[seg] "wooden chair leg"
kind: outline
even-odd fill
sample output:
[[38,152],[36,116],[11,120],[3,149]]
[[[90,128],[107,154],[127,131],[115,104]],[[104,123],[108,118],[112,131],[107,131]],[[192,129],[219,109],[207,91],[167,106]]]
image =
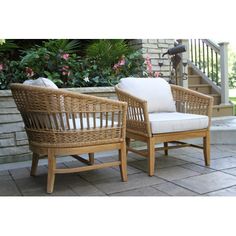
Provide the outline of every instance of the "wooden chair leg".
[[[168,148],[168,142],[164,142],[164,147],[167,148]],[[164,152],[165,155],[168,155],[168,149],[165,149]]]
[[94,164],[94,153],[90,153],[88,154],[89,156],[89,164],[92,165]]
[[130,143],[131,139],[127,137],[126,138],[126,145],[127,149],[126,150],[126,154],[128,154],[128,148],[130,145]]
[[119,165],[120,169],[121,177],[123,182],[126,182],[128,178],[127,175],[127,155],[126,145],[125,141],[122,145],[120,150],[119,151],[119,159],[121,162],[120,167]]
[[151,137],[148,141],[147,145],[148,151],[148,168],[149,176],[153,176],[155,171],[155,144],[152,138]]
[[204,149],[203,148],[204,156],[205,164],[206,166],[210,166],[210,133],[208,132],[206,136],[206,137],[203,138],[203,147]]
[[56,162],[55,153],[54,155],[53,151],[49,150],[48,153],[48,171],[47,188],[47,193],[51,193],[53,192],[55,177]]
[[37,175],[36,174],[38,163],[39,159],[39,155],[35,153],[33,153],[32,162],[30,175],[33,176]]

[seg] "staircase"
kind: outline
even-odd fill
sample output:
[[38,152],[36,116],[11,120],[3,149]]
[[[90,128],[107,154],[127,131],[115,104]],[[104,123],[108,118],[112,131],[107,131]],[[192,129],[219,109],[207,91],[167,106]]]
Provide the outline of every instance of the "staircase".
[[213,111],[213,115],[214,117],[225,116],[232,116],[234,111],[234,107],[233,104],[229,104],[227,105],[221,104],[221,93],[220,95],[219,91],[216,91],[211,84],[207,83],[207,81],[202,78],[190,65],[188,68],[188,85],[189,89],[197,91],[211,96],[214,98]]
[[214,98],[213,115],[214,117],[227,116],[234,116],[234,106],[228,99],[228,89],[227,54],[227,49],[216,44],[209,40],[203,39],[191,39],[188,43],[189,52],[188,67],[188,88],[211,96]]

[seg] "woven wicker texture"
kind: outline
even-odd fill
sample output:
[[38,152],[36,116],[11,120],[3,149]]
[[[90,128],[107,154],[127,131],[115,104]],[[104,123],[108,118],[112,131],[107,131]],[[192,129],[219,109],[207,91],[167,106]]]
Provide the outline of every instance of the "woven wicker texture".
[[40,147],[74,147],[112,143],[119,142],[125,139],[125,128],[126,104],[121,102],[111,100],[97,97],[65,91],[19,84],[12,84],[11,87],[13,97],[22,116],[30,144]]

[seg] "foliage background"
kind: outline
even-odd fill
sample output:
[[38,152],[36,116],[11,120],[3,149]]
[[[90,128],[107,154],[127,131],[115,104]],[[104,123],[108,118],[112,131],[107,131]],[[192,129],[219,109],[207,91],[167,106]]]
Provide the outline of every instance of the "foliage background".
[[34,79],[40,77],[46,77],[50,79],[60,87],[78,87],[101,86],[111,86],[119,82],[120,78],[129,76],[144,77],[148,76],[145,61],[140,51],[133,49],[129,44],[129,40],[113,39],[85,40],[52,39],[50,40],[47,39],[43,40],[6,40],[0,47],[0,89],[8,89],[11,82],[22,82],[28,79]]

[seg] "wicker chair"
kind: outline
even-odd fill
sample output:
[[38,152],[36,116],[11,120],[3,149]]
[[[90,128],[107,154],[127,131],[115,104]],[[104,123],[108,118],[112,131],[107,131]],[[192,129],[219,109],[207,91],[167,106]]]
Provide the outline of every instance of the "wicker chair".
[[[126,124],[126,115],[127,105],[126,103],[67,91],[19,84],[12,84],[11,87],[13,97],[22,116],[28,137],[30,150],[33,152],[31,175],[35,176],[39,158],[44,156],[48,156],[48,169],[47,192],[52,194],[54,186],[55,174],[61,174],[85,171],[115,166],[119,166],[122,180],[127,182],[127,171],[126,148],[125,138]],[[69,155],[89,165],[72,168],[56,168],[56,156],[60,155]],[[94,164],[94,152],[113,150],[114,149],[119,150],[119,160],[100,164]],[[89,160],[77,155],[84,153],[89,153]]]
[[[154,176],[155,160],[155,150],[164,150],[166,156],[168,153],[168,149],[170,149],[189,146],[203,149],[205,164],[210,166],[210,134],[209,130],[212,111],[213,98],[209,96],[175,85],[170,85],[170,94],[172,93],[174,105],[176,110],[176,114],[182,115],[183,113],[187,115],[190,114],[204,115],[200,117],[207,119],[207,124],[205,128],[197,129],[192,128],[182,131],[181,127],[177,127],[178,132],[170,132],[162,129],[162,123],[155,123],[160,132],[153,132],[151,117],[153,117],[153,113],[148,113],[148,105],[147,101],[124,90],[118,84],[115,88],[118,97],[120,101],[127,102],[128,106],[127,119],[127,127],[126,136],[127,150],[131,151],[142,156],[147,157],[148,161],[148,171],[150,176]],[[141,141],[147,143],[147,150],[138,150],[130,146],[130,139]],[[181,140],[187,139],[198,138],[203,137],[203,146],[185,143]],[[156,143],[164,143],[163,147],[154,148]],[[161,117],[161,113],[156,113],[156,117]],[[168,143],[174,143],[178,145],[168,145]],[[167,115],[175,114],[170,112]],[[169,125],[168,122],[165,127]],[[156,101],[157,103],[162,101]],[[165,118],[163,121],[166,122]]]

